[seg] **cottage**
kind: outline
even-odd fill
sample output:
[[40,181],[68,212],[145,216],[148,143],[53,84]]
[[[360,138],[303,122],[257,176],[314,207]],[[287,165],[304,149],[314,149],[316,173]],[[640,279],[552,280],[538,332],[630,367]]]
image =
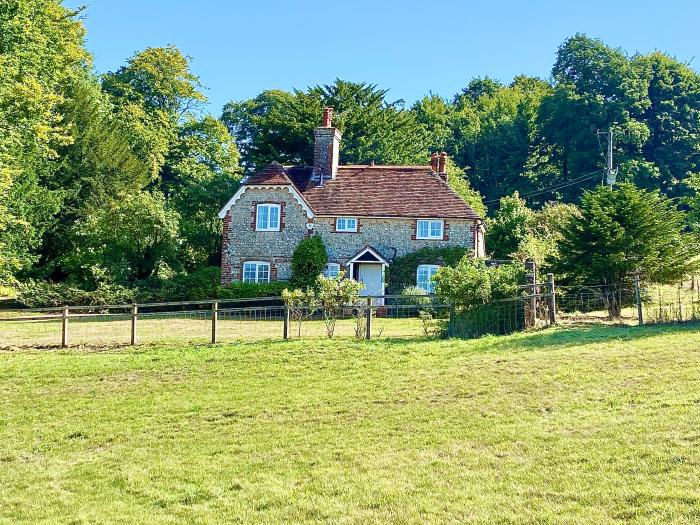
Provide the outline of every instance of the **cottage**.
[[[432,154],[431,166],[339,165],[341,133],[332,126],[332,108],[325,108],[322,126],[315,129],[314,166],[283,166],[277,162],[248,177],[219,213],[223,223],[222,284],[240,281],[256,283],[290,279],[291,275],[291,256],[298,243],[307,236],[319,235],[326,246],[329,259],[325,274],[332,277],[344,269],[351,278],[364,282],[366,295],[382,295],[385,291],[385,271],[396,258],[424,247],[460,246],[470,249],[475,256],[482,257],[485,253],[483,219],[447,184],[446,154]],[[440,265],[436,262],[417,267],[416,285],[432,292],[432,277]]]

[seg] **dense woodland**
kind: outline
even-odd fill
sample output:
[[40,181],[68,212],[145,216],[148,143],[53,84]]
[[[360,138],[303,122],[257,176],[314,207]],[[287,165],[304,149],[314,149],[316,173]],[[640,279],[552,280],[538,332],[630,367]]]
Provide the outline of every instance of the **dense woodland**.
[[[490,219],[487,248],[496,258],[532,257],[572,275],[577,271],[562,258],[559,244],[599,218],[602,232],[619,218],[600,215],[600,201],[581,202],[585,189],[608,199],[599,189],[603,176],[605,146],[597,132],[614,130],[614,155],[622,187],[612,193],[627,203],[660,199],[656,209],[669,214],[648,224],[673,224],[675,233],[692,234],[700,222],[700,74],[661,51],[633,56],[579,33],[564,41],[557,51],[549,79],[520,75],[506,85],[487,76],[465,81],[465,87],[449,99],[431,94],[411,105],[393,98],[385,87],[341,80],[290,92],[270,89],[249,100],[229,102],[218,116],[205,113],[203,86],[190,70],[188,58],[174,46],[141,50],[115,71],[99,74],[92,67],[80,11],[70,11],[57,0],[6,0],[0,3],[0,286],[7,290],[43,282],[88,291],[152,289],[155,297],[188,296],[198,278],[215,284],[220,254],[220,223],[215,213],[236,189],[242,177],[270,162],[309,164],[312,160],[313,132],[324,106],[336,108],[336,123],[343,133],[341,163],[427,164],[432,151],[449,152],[452,186]],[[640,219],[643,209],[620,205],[632,225]],[[677,253],[692,253],[681,239]],[[622,240],[613,249],[629,250]],[[580,219],[587,208],[594,215]],[[664,250],[652,254],[658,261]]]

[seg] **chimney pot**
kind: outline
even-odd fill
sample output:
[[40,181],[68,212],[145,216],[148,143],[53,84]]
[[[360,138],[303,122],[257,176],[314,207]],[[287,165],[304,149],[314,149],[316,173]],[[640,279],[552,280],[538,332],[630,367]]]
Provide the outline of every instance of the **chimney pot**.
[[439,155],[437,152],[433,152],[431,156],[431,168],[433,172],[437,173],[438,171],[438,161]]
[[439,153],[438,160],[438,166],[437,173],[441,174],[446,173],[447,153],[443,151]]
[[333,109],[334,108],[328,107],[327,107],[323,109],[323,117],[322,126],[325,127],[332,127]]

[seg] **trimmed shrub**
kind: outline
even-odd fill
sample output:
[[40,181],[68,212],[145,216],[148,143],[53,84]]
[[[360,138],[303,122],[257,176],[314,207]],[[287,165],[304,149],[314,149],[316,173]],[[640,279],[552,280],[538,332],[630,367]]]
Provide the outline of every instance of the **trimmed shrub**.
[[469,249],[460,247],[447,247],[443,248],[423,248],[417,251],[398,258],[393,262],[387,270],[387,281],[390,294],[400,294],[406,287],[415,287],[416,283],[416,275],[417,269],[420,264],[437,264],[441,266],[455,267],[466,253],[470,251]]
[[298,244],[293,253],[291,261],[292,277],[291,281],[293,286],[305,289],[316,284],[318,276],[322,274],[328,261],[328,257],[326,248],[319,236],[312,236],[304,239]]

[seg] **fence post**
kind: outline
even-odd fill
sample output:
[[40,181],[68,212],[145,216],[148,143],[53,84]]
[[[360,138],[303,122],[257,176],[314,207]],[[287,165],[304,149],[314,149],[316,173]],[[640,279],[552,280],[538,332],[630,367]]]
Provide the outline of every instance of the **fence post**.
[[448,325],[447,334],[448,337],[453,337],[455,332],[454,328],[455,318],[455,308],[454,304],[450,304]]
[[211,340],[211,344],[216,344],[218,337],[218,302],[212,302],[212,311]]
[[137,343],[137,329],[138,311],[138,307],[136,303],[133,303],[131,309],[131,331],[130,342],[131,346],[135,346]]
[[553,272],[548,274],[549,286],[549,324],[552,325],[556,324],[556,306],[555,283],[554,276]]
[[637,307],[638,319],[638,323],[640,326],[644,324],[643,319],[643,314],[641,298],[640,277],[639,272],[635,272],[634,275],[635,292]]
[[[537,310],[539,295],[539,287],[537,281],[537,270],[535,262],[531,260],[525,260],[525,266],[528,271],[526,275],[527,284],[530,285],[529,290],[531,296],[529,301],[525,308],[526,313],[525,318],[525,323],[527,327],[535,327],[537,320]],[[529,307],[529,313],[528,310],[528,305]]]
[[289,304],[285,302],[284,312],[283,335],[283,339],[286,340],[289,338],[290,316],[290,311]]
[[368,296],[367,300],[366,321],[366,339],[369,340],[371,339],[372,329],[372,298]]
[[69,310],[67,306],[64,306],[62,312],[62,331],[61,346],[64,348],[68,346],[68,322]]

